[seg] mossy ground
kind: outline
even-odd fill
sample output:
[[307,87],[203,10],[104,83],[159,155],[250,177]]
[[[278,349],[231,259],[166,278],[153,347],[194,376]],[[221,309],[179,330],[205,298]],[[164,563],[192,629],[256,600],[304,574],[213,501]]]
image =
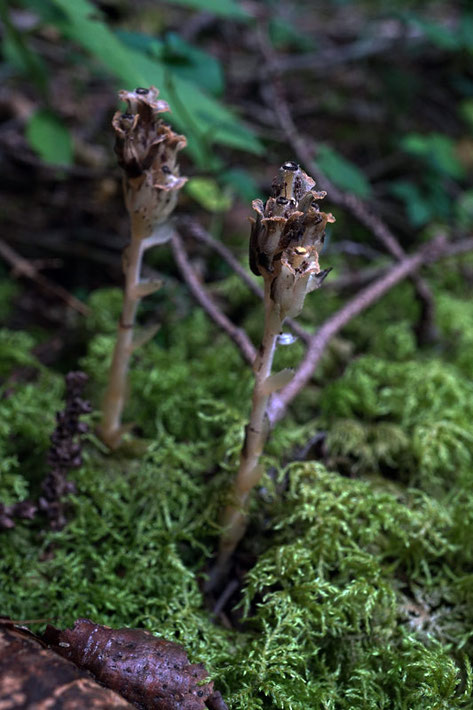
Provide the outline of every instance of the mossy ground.
[[[473,655],[473,496],[473,303],[470,295],[456,287],[460,274],[458,261],[431,273],[438,300],[439,344],[418,351],[411,331],[417,310],[410,284],[403,284],[345,330],[327,354],[310,387],[300,396],[286,420],[274,430],[265,458],[268,474],[253,499],[251,526],[242,548],[257,563],[248,571],[240,598],[242,620],[235,631],[214,622],[204,603],[198,580],[218,540],[218,513],[237,462],[251,390],[251,374],[232,345],[199,311],[174,300],[156,339],[135,355],[127,418],[135,422],[142,446],[130,444],[124,451],[110,456],[91,434],[86,442],[83,467],[72,475],[78,491],[70,500],[70,522],[62,532],[47,532],[39,518],[2,534],[1,587],[2,613],[17,619],[52,618],[62,627],[82,616],[115,626],[141,626],[186,645],[192,659],[204,662],[233,710],[339,710],[363,709],[432,710],[473,707],[469,658]],[[63,391],[62,374],[40,365],[30,353],[35,340],[24,333],[3,330],[0,340],[0,371],[3,376],[27,367],[28,379],[7,380],[0,405],[0,498],[7,503],[35,492],[45,469],[45,453]],[[89,395],[97,408],[105,380],[121,298],[117,290],[95,292],[90,300],[93,311],[87,325],[88,352],[80,364],[90,375]],[[245,324],[255,338],[262,319],[256,303],[248,310],[248,295],[229,278],[218,290],[234,312],[248,312]],[[338,298],[319,291],[308,299],[303,321],[315,325],[335,306]],[[322,460],[285,463],[318,430],[325,432]],[[294,365],[303,350],[299,343],[278,352],[279,365]]]

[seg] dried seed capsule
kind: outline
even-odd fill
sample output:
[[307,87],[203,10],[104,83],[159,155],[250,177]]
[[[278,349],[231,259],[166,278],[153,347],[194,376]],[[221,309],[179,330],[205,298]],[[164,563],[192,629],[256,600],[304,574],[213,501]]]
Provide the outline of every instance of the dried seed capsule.
[[132,221],[133,233],[135,237],[144,238],[152,234],[156,226],[166,220],[176,205],[179,189],[186,183],[186,178],[180,176],[176,153],[186,146],[185,136],[176,133],[162,121],[161,114],[169,110],[168,103],[158,99],[158,90],[154,87],[147,88],[139,87],[133,92],[119,91],[120,98],[128,104],[128,111],[123,114],[116,113],[112,123],[116,133],[116,151],[119,163],[125,173],[124,188],[126,205]]
[[281,167],[282,171],[283,170],[295,171],[299,169],[299,165],[296,162],[292,161],[286,161]]
[[253,220],[250,241],[250,266],[253,272],[261,275],[271,284],[271,297],[275,303],[282,318],[297,315],[302,308],[306,293],[321,285],[322,279],[316,279],[319,272],[318,256],[323,244],[326,224],[334,221],[333,216],[320,211],[317,201],[324,198],[327,193],[314,191],[315,183],[294,161],[286,161],[281,167],[273,183],[273,193],[264,206],[261,200],[255,200],[252,205],[258,216]]

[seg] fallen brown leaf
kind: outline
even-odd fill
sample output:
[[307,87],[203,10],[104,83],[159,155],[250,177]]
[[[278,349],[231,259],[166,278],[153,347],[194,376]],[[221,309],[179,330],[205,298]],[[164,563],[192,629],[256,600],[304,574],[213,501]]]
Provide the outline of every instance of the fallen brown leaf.
[[45,710],[53,708],[57,710],[108,710],[118,709],[132,710],[133,706],[121,696],[97,683],[88,672],[80,669],[48,648],[28,630],[0,620],[0,710]]
[[173,642],[156,637],[148,631],[137,629],[114,629],[96,624],[87,619],[78,619],[72,628],[61,631],[49,625],[43,636],[44,640],[58,653],[78,666],[91,672],[98,681],[117,692],[141,710],[203,710],[207,708],[214,710],[228,710],[219,692],[214,690],[212,681],[206,682],[208,674],[203,664],[191,664],[183,647]]

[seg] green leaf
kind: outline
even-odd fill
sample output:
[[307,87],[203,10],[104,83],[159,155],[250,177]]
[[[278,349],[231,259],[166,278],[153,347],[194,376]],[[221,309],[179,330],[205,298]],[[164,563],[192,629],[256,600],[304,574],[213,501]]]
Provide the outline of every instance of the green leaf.
[[320,169],[331,181],[341,189],[349,191],[363,199],[369,198],[371,194],[371,187],[367,179],[361,170],[354,164],[346,159],[338,152],[326,145],[321,145],[318,150],[317,155],[317,162]]
[[172,107],[172,119],[180,129],[188,133],[189,149],[200,166],[212,161],[209,155],[211,145],[216,142],[235,148],[257,153],[262,153],[262,146],[253,134],[240,123],[230,110],[202,91],[193,83],[168,70],[164,64],[149,57],[143,52],[129,48],[97,17],[97,9],[87,0],[54,0],[57,6],[64,10],[68,21],[62,24],[64,34],[74,40],[102,62],[112,74],[118,77],[129,87],[157,85],[160,89],[162,98],[168,100]]
[[202,206],[209,211],[214,212],[224,212],[232,205],[232,199],[226,192],[222,190],[214,179],[202,177],[194,177],[189,180],[186,185],[186,191]]
[[237,0],[167,0],[167,2],[184,6],[201,11],[211,12],[213,14],[229,18],[244,20],[248,20],[251,16],[249,12],[241,6]]
[[461,18],[458,29],[459,36],[465,49],[469,50],[471,53],[473,50],[473,12],[465,12]]
[[460,179],[464,176],[465,172],[462,165],[455,154],[456,148],[455,142],[448,136],[438,133],[432,133],[424,135],[412,133],[402,138],[400,144],[402,149],[411,154],[422,158],[436,170],[446,175],[455,179]]
[[163,86],[163,98],[169,101],[172,107],[172,115],[183,130],[190,130],[197,129],[200,139],[209,152],[211,146],[215,143],[220,143],[235,148],[259,154],[263,152],[262,145],[250,130],[246,128],[230,110],[211,97],[201,91],[192,83],[173,74],[169,73],[166,82]]
[[[101,20],[98,10],[87,0],[53,0],[56,6],[65,12],[65,20],[58,24],[59,29],[70,39],[75,41],[94,56],[100,59],[103,63],[114,75],[118,76],[131,87],[143,85],[142,74],[134,61],[135,52],[129,51]],[[160,78],[156,69],[156,81]]]
[[45,65],[41,57],[30,48],[25,33],[19,31],[15,25],[11,22],[10,16],[6,6],[4,0],[0,0],[0,16],[3,26],[3,40],[2,53],[6,60],[18,70],[30,78],[36,85],[41,92],[46,96],[48,85],[48,77]]
[[465,122],[469,127],[472,132],[473,130],[473,99],[466,99],[461,102],[459,110],[460,115]]
[[288,21],[286,17],[283,19],[276,17],[270,20],[269,25],[269,33],[271,41],[274,47],[279,49],[289,47],[293,48],[298,52],[310,51],[315,48],[314,41],[312,38],[301,33],[300,29],[292,23]]
[[435,22],[425,20],[418,17],[412,18],[412,23],[418,26],[423,31],[425,35],[430,41],[441,49],[450,50],[457,50],[461,48],[461,42],[457,34],[451,30]]
[[224,88],[224,78],[221,63],[212,55],[193,46],[174,33],[168,33],[163,41],[142,33],[119,30],[116,35],[127,47],[141,52],[153,59],[157,59],[176,75],[195,83],[201,88],[215,95],[221,95]]
[[404,203],[409,221],[414,227],[420,227],[426,224],[434,215],[435,210],[433,205],[421,194],[417,185],[409,181],[399,181],[391,184],[391,192]]
[[56,165],[71,165],[73,162],[73,146],[71,136],[68,129],[57,115],[45,109],[40,109],[34,113],[27,123],[26,130],[26,137],[31,147],[41,158],[44,162]]
[[180,77],[193,82],[205,90],[216,95],[221,95],[224,89],[224,81],[221,63],[210,54],[194,47],[186,42],[175,33],[168,33],[157,55],[172,71]]
[[462,230],[471,230],[473,227],[473,190],[470,190],[463,193],[455,204],[455,213],[458,225]]
[[231,187],[240,198],[249,203],[254,199],[259,198],[264,199],[264,193],[260,188],[255,180],[250,173],[246,170],[238,168],[232,168],[221,174],[221,179],[223,183]]
[[53,5],[53,0],[20,0],[22,5],[31,9],[39,16],[44,23],[56,24],[65,18],[63,11]]

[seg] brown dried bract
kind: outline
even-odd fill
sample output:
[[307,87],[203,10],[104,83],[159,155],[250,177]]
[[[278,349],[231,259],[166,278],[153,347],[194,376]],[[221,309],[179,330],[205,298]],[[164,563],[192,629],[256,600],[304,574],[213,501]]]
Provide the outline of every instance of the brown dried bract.
[[0,710],[51,710],[94,710],[133,709],[132,705],[116,693],[99,685],[89,674],[45,647],[36,637],[25,629],[13,626],[7,622],[0,622]]
[[44,638],[56,651],[82,668],[89,670],[101,683],[113,689],[140,709],[167,710],[202,710],[207,707],[216,710],[225,710],[226,706],[219,693],[214,691],[212,682],[204,682],[208,676],[203,664],[190,664],[183,646],[154,636],[148,631],[136,629],[114,629],[96,624],[86,619],[79,619],[71,630],[60,631],[48,625]]

